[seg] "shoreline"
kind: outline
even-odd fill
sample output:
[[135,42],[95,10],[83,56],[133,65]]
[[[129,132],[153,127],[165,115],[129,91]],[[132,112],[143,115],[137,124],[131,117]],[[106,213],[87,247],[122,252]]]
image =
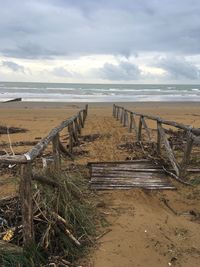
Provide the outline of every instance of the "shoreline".
[[177,104],[181,106],[190,105],[198,106],[200,105],[200,101],[150,101],[146,101],[142,102],[134,101],[128,102],[124,101],[114,102],[86,102],[88,101],[82,102],[75,101],[73,102],[60,102],[54,101],[50,102],[46,101],[42,102],[43,101],[20,101],[18,102],[0,102],[0,109],[7,108],[13,108],[36,107],[55,107],[53,108],[62,107],[67,107],[84,106],[86,103],[90,106],[112,106],[113,104],[122,105],[126,105],[131,106],[129,105],[144,106],[159,105],[172,106],[177,105]]

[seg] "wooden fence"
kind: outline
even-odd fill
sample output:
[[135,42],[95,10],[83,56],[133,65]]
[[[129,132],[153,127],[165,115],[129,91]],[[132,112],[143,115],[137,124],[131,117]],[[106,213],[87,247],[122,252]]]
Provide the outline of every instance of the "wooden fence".
[[[134,130],[137,137],[137,142],[143,142],[142,130],[144,129],[147,135],[149,141],[151,141],[151,133],[148,127],[145,119],[154,120],[157,124],[157,130],[156,128],[157,136],[157,149],[158,155],[161,155],[161,146],[163,143],[169,161],[171,164],[174,173],[175,173],[174,177],[180,180],[180,178],[183,182],[187,174],[187,170],[189,162],[192,149],[194,144],[200,144],[200,128],[195,128],[179,123],[173,121],[165,120],[159,117],[147,115],[125,109],[124,107],[113,104],[113,116],[123,124],[123,126],[128,126],[130,133]],[[178,163],[173,150],[171,146],[167,136],[166,131],[163,127],[163,125],[173,126],[186,132],[186,136],[187,138],[184,151],[183,157],[181,163]],[[137,125],[135,117],[138,117],[139,121],[138,125]]]
[[[80,110],[77,114],[70,118],[64,121],[59,125],[50,131],[50,133],[26,153],[25,154],[9,156],[0,156],[0,163],[17,164],[21,164],[21,178],[20,185],[22,217],[23,230],[24,244],[26,245],[32,243],[34,239],[33,221],[32,200],[32,179],[38,179],[39,177],[34,177],[32,170],[32,166],[36,158],[40,156],[50,143],[52,143],[52,150],[54,162],[54,168],[58,173],[61,169],[61,154],[73,157],[73,147],[78,144],[78,137],[80,133],[81,135],[81,130],[84,126],[85,122],[88,112],[88,105],[86,105],[84,109]],[[68,130],[69,140],[67,148],[62,144],[60,138],[59,133],[64,129]]]

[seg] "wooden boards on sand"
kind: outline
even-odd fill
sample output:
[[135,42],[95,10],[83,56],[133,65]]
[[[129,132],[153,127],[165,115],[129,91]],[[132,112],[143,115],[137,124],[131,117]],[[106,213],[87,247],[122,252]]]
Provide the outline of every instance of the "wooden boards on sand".
[[168,177],[163,170],[158,166],[148,160],[135,160],[133,161],[127,161],[105,162],[95,162],[87,163],[90,169],[91,181],[90,180],[91,189],[103,190],[106,189],[129,189],[133,187],[138,187],[146,189],[175,189],[175,188]]

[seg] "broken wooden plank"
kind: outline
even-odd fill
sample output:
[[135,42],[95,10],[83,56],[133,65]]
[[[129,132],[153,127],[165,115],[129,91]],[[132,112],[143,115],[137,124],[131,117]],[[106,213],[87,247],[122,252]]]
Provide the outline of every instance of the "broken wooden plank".
[[168,177],[166,176],[164,171],[159,166],[154,164],[148,160],[137,160],[135,161],[130,161],[108,162],[101,162],[89,163],[91,179],[90,184],[91,184],[91,188],[96,189],[120,188],[124,188],[139,187],[149,189],[153,188],[162,189],[176,189],[171,183]]
[[159,186],[160,187],[154,186],[141,186],[143,187],[138,186],[130,185],[132,186],[128,185],[108,185],[110,186],[106,185],[105,186],[103,185],[91,185],[91,189],[102,190],[110,190],[108,189],[112,190],[115,189],[119,190],[123,189],[123,190],[135,188],[140,188],[150,190],[166,190],[170,189],[171,190],[175,190],[176,188],[172,186],[161,186],[163,187]]
[[179,166],[176,160],[172,149],[170,145],[164,130],[158,123],[158,130],[160,133],[162,139],[164,143],[166,151],[167,151],[167,155],[170,162],[175,171],[176,174],[179,178]]

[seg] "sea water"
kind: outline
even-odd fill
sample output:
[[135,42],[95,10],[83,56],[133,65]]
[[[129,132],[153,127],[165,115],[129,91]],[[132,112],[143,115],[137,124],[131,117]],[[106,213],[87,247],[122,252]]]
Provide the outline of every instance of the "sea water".
[[193,85],[191,84],[184,85],[160,84],[83,84],[61,83],[44,83],[0,82],[0,102],[6,101],[15,98],[22,98],[22,101],[69,102],[135,102],[158,101],[166,101],[170,102],[175,101],[200,101],[200,84]]

